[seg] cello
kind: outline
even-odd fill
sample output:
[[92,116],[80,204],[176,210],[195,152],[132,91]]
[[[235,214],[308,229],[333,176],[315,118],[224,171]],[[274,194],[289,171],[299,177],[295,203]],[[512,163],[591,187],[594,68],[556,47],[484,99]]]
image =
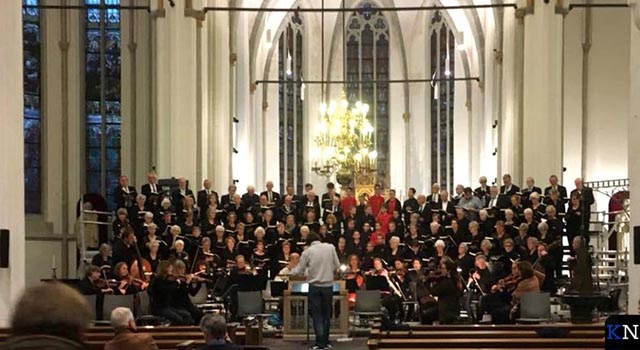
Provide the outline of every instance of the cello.
[[134,281],[141,285],[138,287],[142,290],[145,290],[149,283],[149,276],[153,275],[153,273],[150,262],[142,257],[142,256],[137,243],[137,238],[134,238],[134,245],[136,252],[136,256],[133,262],[131,262],[130,274]]

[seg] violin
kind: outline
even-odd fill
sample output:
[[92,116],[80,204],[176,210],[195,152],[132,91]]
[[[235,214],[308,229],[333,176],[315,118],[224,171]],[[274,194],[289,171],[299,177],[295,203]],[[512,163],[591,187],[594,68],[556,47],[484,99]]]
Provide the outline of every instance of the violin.
[[509,293],[511,293],[514,291],[518,284],[522,279],[520,276],[512,275],[514,274],[510,274],[504,278],[499,280],[497,284],[493,286],[491,292],[495,293],[499,291],[505,291]]

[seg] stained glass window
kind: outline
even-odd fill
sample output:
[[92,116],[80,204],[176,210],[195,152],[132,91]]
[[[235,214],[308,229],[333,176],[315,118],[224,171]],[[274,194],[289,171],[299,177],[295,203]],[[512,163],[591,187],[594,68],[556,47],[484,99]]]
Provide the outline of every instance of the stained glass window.
[[287,24],[280,36],[278,47],[278,55],[279,79],[287,82],[279,84],[279,144],[280,166],[280,182],[281,192],[284,193],[287,185],[292,185],[298,194],[303,192],[303,124],[304,115],[303,110],[303,92],[302,85],[303,51],[302,42],[303,30],[302,21],[298,15],[292,15],[287,20]]
[[105,196],[111,209],[114,209],[112,189],[116,187],[120,173],[121,118],[120,105],[120,82],[121,62],[120,49],[121,41],[119,0],[85,0],[85,5],[106,5],[106,8],[87,8],[85,16],[85,94],[86,170],[86,190],[90,193],[100,193]]
[[[36,8],[23,8],[23,27],[24,99],[24,170],[25,200],[25,212],[29,214],[36,214],[41,213],[42,168],[41,151],[42,144],[41,140],[42,126],[41,101],[41,41],[40,10]],[[38,5],[38,0],[23,0],[23,5]]]
[[389,31],[388,24],[382,12],[376,10],[372,3],[366,2],[350,17],[346,25],[346,48],[347,52],[346,77],[347,98],[350,103],[354,103],[359,100],[370,105],[370,111],[368,117],[376,131],[374,135],[374,147],[378,154],[377,163],[377,181],[388,184],[389,162],[388,158],[389,150]]
[[439,183],[442,189],[448,189],[452,194],[454,169],[453,158],[454,145],[453,140],[454,100],[454,81],[447,79],[455,77],[455,35],[438,10],[433,16],[430,29],[430,65],[429,70],[433,79],[444,79],[432,83],[430,108],[431,114],[431,177],[433,183]]

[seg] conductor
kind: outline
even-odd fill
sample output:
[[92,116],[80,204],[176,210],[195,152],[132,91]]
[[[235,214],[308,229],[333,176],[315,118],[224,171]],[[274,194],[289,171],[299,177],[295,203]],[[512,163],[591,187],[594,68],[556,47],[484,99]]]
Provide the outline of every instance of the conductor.
[[314,232],[310,232],[306,239],[310,247],[302,253],[299,263],[292,272],[293,275],[301,275],[306,273],[306,280],[309,284],[308,297],[308,301],[313,320],[315,336],[315,345],[312,350],[329,349],[329,344],[330,322],[332,314],[332,287],[334,279],[334,273],[338,270],[340,263],[337,254],[333,245],[326,243],[321,243],[318,235]]

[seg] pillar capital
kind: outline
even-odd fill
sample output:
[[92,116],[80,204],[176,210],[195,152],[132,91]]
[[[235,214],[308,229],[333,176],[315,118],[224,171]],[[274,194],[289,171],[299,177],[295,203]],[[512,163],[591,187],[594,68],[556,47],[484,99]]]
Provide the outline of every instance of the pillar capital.
[[[526,16],[535,14],[535,6],[537,1],[533,0],[517,0],[516,4],[517,6],[516,14],[516,18],[522,19]],[[554,6],[556,14],[566,15],[569,11],[570,0],[539,0],[543,5],[548,6]]]

